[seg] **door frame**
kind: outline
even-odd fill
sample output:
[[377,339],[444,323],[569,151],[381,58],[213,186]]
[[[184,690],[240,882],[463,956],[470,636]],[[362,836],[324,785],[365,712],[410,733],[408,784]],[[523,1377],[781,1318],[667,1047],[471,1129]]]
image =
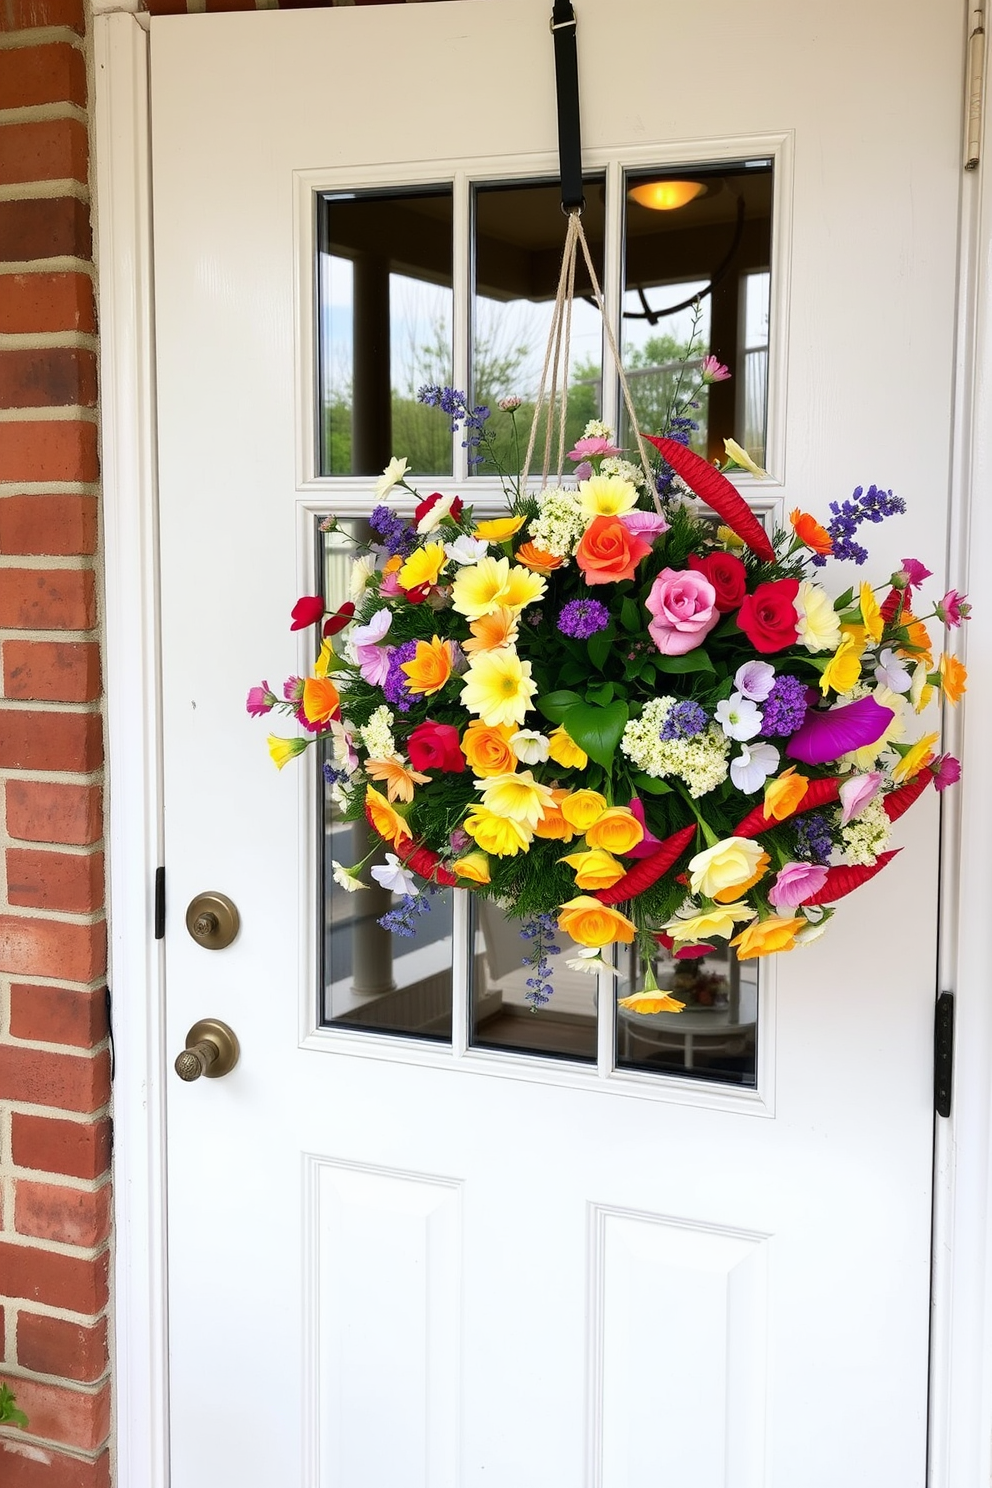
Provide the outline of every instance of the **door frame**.
[[[170,1488],[165,1113],[170,1053],[163,1040],[164,957],[155,933],[155,871],[162,863],[161,728],[150,143],[148,18],[93,0],[95,181],[99,282],[109,823],[108,829],[110,956],[115,1051],[115,1361],[117,1481],[121,1488]],[[992,963],[992,854],[977,832],[992,819],[992,774],[965,771],[959,790],[942,802],[939,988],[956,992],[956,1061],[952,1115],[935,1121],[932,1323],[930,1373],[929,1488],[972,1488],[992,1475],[992,1102],[992,1002],[986,990]],[[961,174],[957,326],[948,569],[968,588],[969,554],[992,553],[992,121],[986,118],[980,167]],[[946,728],[948,748],[978,760],[992,731],[992,675]],[[974,656],[992,653],[992,604],[978,605],[966,638]],[[969,9],[964,3],[958,17],[963,58]]]

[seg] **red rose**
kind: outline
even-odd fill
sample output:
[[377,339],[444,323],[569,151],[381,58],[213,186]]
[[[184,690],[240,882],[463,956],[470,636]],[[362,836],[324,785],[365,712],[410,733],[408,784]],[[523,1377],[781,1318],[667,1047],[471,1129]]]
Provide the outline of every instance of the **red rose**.
[[299,630],[307,627],[322,619],[325,611],[324,599],[319,596],[302,596],[293,608],[291,613],[292,617],[291,631]]
[[800,582],[793,578],[759,584],[755,591],[744,599],[737,617],[738,624],[757,651],[766,654],[777,652],[796,642],[798,636],[796,611],[794,603]]
[[[442,497],[441,493],[435,492],[422,500],[416,507],[414,517],[415,525],[419,523]],[[460,518],[463,508],[462,498],[455,496],[448,513],[455,521]]]
[[407,741],[407,749],[410,760],[415,770],[422,771],[436,770],[458,773],[465,771],[466,762],[459,745],[459,735],[456,727],[427,720],[413,730]]
[[736,556],[727,552],[713,552],[703,557],[692,554],[688,558],[688,567],[703,574],[716,592],[715,608],[723,615],[741,606],[746,594],[746,571],[743,562]]

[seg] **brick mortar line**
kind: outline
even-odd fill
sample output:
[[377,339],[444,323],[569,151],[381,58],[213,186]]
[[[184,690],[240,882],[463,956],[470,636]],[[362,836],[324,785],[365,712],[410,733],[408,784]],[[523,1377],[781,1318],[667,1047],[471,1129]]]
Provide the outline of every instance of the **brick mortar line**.
[[13,846],[20,849],[22,844],[27,844],[30,850],[36,850],[47,853],[59,853],[82,858],[92,857],[103,850],[101,843],[94,843],[89,845],[73,844],[44,841],[37,841],[32,839],[14,838],[7,834],[6,839],[0,834],[0,842],[7,846]]
[[[97,554],[0,554],[0,568],[12,570],[22,569],[33,571],[56,570],[70,572],[86,571],[95,568],[97,561]],[[5,632],[25,627],[3,627]]]
[[61,404],[41,407],[0,407],[0,423],[8,424],[54,422],[99,424],[99,416],[97,408],[87,408],[80,405],[68,405]]
[[[0,717],[4,711],[16,712],[73,713],[103,716],[99,699],[89,703],[56,703],[2,698],[0,702]],[[60,632],[48,630],[37,634],[56,634]]]
[[[5,985],[28,985],[86,995],[101,991],[107,986],[107,976],[95,978],[88,982],[75,982],[64,979],[34,975],[27,979],[16,973],[3,973],[0,977],[0,1000],[2,1000]],[[60,1046],[68,1048],[76,1046]],[[0,1035],[0,1042],[4,1041]]]
[[[103,1115],[92,1116],[86,1113],[72,1112],[65,1112],[59,1119],[69,1122],[82,1128],[93,1126],[107,1118]],[[29,1111],[22,1111],[17,1107],[31,1103],[18,1102],[4,1102],[4,1109],[13,1114],[36,1116],[38,1112],[33,1105]],[[0,1170],[12,1172],[19,1166],[14,1163],[11,1149],[6,1157],[0,1160]],[[104,1109],[109,1112],[109,1105]],[[104,1048],[108,1041],[104,1040]],[[45,1171],[33,1169],[29,1171]],[[24,1168],[22,1164],[18,1171]],[[108,1176],[110,1171],[108,1167]]]
[[[13,1230],[0,1230],[0,1240],[14,1244],[19,1248],[29,1250],[39,1250],[52,1254],[80,1260],[98,1260],[109,1250],[109,1240],[105,1240],[92,1247],[73,1246],[65,1242],[46,1240],[25,1236]],[[3,1291],[3,1283],[0,1279],[0,1298],[10,1295]],[[20,1299],[29,1303],[31,1299]]]
[[95,333],[69,330],[42,332],[0,332],[0,351],[37,350],[76,348],[97,352],[99,348],[98,337]]
[[84,125],[88,123],[87,109],[67,99],[4,108],[0,108],[0,128],[27,123],[42,122],[57,122],[63,119],[71,119]]
[[13,50],[64,42],[71,44],[76,50],[85,51],[85,38],[68,27],[54,26],[28,27],[16,31],[0,33],[0,50]]
[[[3,1108],[13,1114],[19,1114],[33,1116],[51,1116],[58,1119],[67,1119],[71,1116],[77,1116],[81,1113],[68,1113],[57,1107],[45,1106],[40,1104],[20,1101],[6,1101]],[[96,1121],[110,1114],[110,1104],[107,1103],[91,1116],[87,1116],[86,1120]],[[0,1294],[2,1294],[2,1278],[0,1278]],[[8,1169],[12,1164],[6,1164]]]
[[[27,1383],[35,1383],[70,1389],[83,1393],[98,1394],[106,1384],[111,1375],[109,1359],[104,1365],[96,1380],[90,1381],[83,1381],[67,1376],[58,1376],[31,1370],[26,1364],[18,1363],[19,1377]],[[6,1373],[9,1366],[4,1363],[3,1368]]]
[[0,185],[0,202],[8,202],[38,200],[56,200],[71,196],[85,203],[91,199],[87,183],[71,178],[52,178],[40,181],[20,182],[10,182]]
[[[92,1465],[96,1463],[106,1450],[112,1438],[108,1436],[93,1452],[87,1452],[77,1447],[68,1446],[33,1434],[22,1432],[13,1427],[3,1428],[9,1433],[9,1437],[0,1439],[0,1445],[7,1439],[16,1447],[22,1445],[34,1448],[36,1443],[39,1451],[52,1452],[81,1464]],[[18,1376],[26,1379],[25,1375]],[[5,1370],[9,1367],[4,1365]]]
[[7,1176],[16,1182],[41,1182],[53,1187],[95,1194],[110,1186],[111,1176],[109,1169],[98,1178],[94,1179],[74,1177],[70,1175],[42,1170],[25,1168],[16,1164],[12,1159]]
[[[46,635],[57,636],[56,644],[64,641],[69,644],[99,644],[94,638],[94,631],[68,630],[46,631]],[[39,640],[40,632],[36,629],[0,628],[0,645],[9,641],[32,642]],[[59,569],[58,572],[76,572],[86,570],[70,569]],[[32,568],[26,572],[47,572],[47,570]],[[6,568],[4,564],[0,568]]]
[[14,481],[0,482],[0,501],[9,496],[22,497],[33,496],[84,495],[99,498],[102,494],[101,488],[98,482],[64,481],[29,482],[20,480]]
[[10,1310],[72,1323],[82,1326],[89,1326],[105,1317],[109,1318],[109,1304],[97,1311],[84,1313],[31,1299],[13,1299],[8,1303],[5,1298],[5,1305]]
[[70,272],[86,274],[91,279],[95,278],[95,267],[92,260],[70,255],[56,255],[43,258],[23,260],[8,260],[0,262],[0,277],[9,274],[22,275]]
[[51,909],[43,910],[0,901],[0,914],[27,921],[44,920],[75,927],[91,927],[106,921],[107,912],[105,907],[89,911],[68,911]]
[[48,784],[104,785],[103,770],[85,771],[59,771],[19,770],[14,767],[0,768],[0,784],[7,781]]

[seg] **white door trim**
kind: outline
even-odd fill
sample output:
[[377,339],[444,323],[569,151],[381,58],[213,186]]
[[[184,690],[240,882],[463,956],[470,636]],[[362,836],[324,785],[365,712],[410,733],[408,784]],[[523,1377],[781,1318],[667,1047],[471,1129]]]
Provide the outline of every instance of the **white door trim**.
[[[167,1055],[162,1036],[164,968],[154,933],[154,877],[162,852],[154,357],[152,290],[147,33],[138,17],[124,12],[94,16],[97,239],[100,296],[103,499],[106,566],[111,986],[115,991],[115,1373],[118,1488],[169,1488],[165,1107]],[[992,819],[992,775],[977,768],[992,730],[992,689],[971,698],[958,726],[973,767],[944,811],[941,986],[957,993],[957,1060],[952,1117],[937,1123],[929,1488],[975,1488],[992,1476],[992,1292],[988,1253],[992,1235],[992,1098],[992,1005],[986,985],[992,961],[992,854],[979,833]],[[980,601],[967,635],[972,656],[992,651],[992,609],[977,558],[992,551],[992,205],[992,128],[987,123],[981,168],[962,179],[959,325],[950,570]],[[958,851],[970,865],[959,884]]]

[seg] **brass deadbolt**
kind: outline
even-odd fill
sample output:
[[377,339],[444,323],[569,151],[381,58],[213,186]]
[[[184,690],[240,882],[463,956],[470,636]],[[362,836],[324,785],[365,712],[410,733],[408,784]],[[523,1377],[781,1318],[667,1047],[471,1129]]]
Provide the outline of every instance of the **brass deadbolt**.
[[185,1049],[178,1056],[175,1062],[176,1072],[183,1081],[190,1082],[204,1076],[208,1078],[218,1078],[230,1073],[239,1060],[239,1043],[232,1029],[222,1021],[215,1019],[204,1019],[193,1025],[187,1036]]
[[224,894],[214,891],[206,891],[195,896],[189,905],[186,914],[186,926],[193,939],[207,949],[218,950],[229,946],[237,936],[240,926],[239,912],[233,902]]

